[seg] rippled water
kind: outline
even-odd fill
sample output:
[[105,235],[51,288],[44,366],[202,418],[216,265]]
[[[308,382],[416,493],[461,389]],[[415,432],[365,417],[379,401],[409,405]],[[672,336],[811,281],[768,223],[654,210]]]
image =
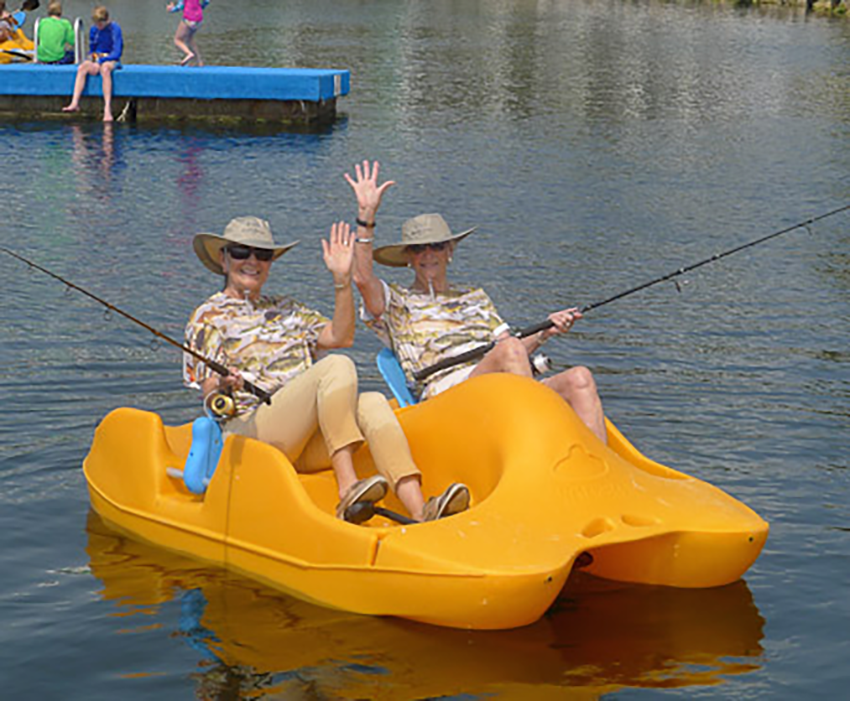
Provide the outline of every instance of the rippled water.
[[[177,353],[150,347],[147,334],[6,256],[1,262],[0,429],[0,678],[8,698],[313,698],[501,698],[676,697],[783,698],[840,696],[847,683],[850,559],[848,494],[850,215],[844,213],[689,275],[679,295],[671,282],[593,312],[567,339],[546,347],[558,365],[584,363],[595,371],[609,415],[646,455],[714,483],[751,505],[772,524],[768,546],[742,582],[715,591],[674,591],[576,582],[536,626],[505,633],[469,633],[319,610],[246,580],[126,539],[106,529],[90,509],[80,466],[98,420],[114,407],[130,405],[158,411],[171,423],[196,416],[195,397],[181,389]],[[587,303],[849,202],[850,24],[786,10],[741,10],[712,4],[600,1],[256,2],[211,4],[198,40],[208,62],[349,68],[353,85],[334,126],[314,134],[12,120],[0,124],[3,193],[2,242],[177,337],[191,309],[216,286],[190,251],[193,232],[219,231],[232,216],[251,213],[268,218],[283,238],[304,241],[275,271],[272,286],[328,310],[331,284],[320,263],[318,239],[335,218],[353,218],[352,196],[341,175],[361,158],[377,158],[397,185],[388,195],[377,228],[381,241],[396,240],[402,220],[421,211],[442,211],[453,227],[480,226],[455,257],[455,277],[484,283],[507,319],[520,326],[533,322],[558,305]],[[126,32],[128,62],[171,62],[174,18],[151,4],[120,0],[109,5]],[[372,360],[378,344],[363,330],[352,353],[367,389],[380,388]],[[64,2],[66,16],[88,15],[88,3]]]

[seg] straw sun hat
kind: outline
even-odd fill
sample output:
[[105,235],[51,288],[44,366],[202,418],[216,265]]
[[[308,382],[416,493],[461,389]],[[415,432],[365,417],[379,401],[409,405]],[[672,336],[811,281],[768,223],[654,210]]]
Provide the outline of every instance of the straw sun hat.
[[197,233],[193,240],[193,248],[198,257],[205,266],[214,273],[221,275],[225,275],[220,262],[220,251],[229,244],[238,244],[255,248],[274,250],[273,260],[277,259],[300,242],[298,241],[282,245],[275,244],[269,223],[264,220],[251,216],[233,218],[227,225],[222,235],[207,233]]
[[380,264],[395,267],[405,267],[408,263],[408,257],[405,250],[407,246],[421,244],[448,242],[458,242],[475,231],[476,227],[471,228],[457,234],[453,234],[448,225],[440,214],[432,213],[430,214],[423,214],[408,220],[402,225],[402,243],[383,246],[374,250],[373,259]]

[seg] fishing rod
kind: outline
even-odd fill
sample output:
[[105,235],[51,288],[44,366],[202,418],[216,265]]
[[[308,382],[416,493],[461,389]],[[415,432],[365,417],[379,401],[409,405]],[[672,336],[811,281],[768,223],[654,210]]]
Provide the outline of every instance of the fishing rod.
[[[5,247],[0,247],[0,250],[21,261],[29,266],[59,281],[68,287],[81,293],[114,312],[142,327],[158,338],[178,348],[204,363],[215,372],[224,377],[232,374],[227,367],[207,357],[184,344],[173,339],[144,322],[94,294],[62,277]],[[246,380],[243,380],[245,389],[265,403],[270,404],[272,395]]]
[[[811,224],[850,209],[850,203],[836,209],[719,253],[646,282],[599,301],[587,304],[579,308],[581,314],[611,303],[661,283],[685,274],[695,269],[801,228],[808,228]],[[414,373],[414,379],[421,381],[442,370],[474,360],[486,354],[495,346],[496,342],[492,341],[455,356],[447,358]],[[513,335],[518,338],[524,338],[551,328],[555,323],[548,319],[534,325],[517,330]]]

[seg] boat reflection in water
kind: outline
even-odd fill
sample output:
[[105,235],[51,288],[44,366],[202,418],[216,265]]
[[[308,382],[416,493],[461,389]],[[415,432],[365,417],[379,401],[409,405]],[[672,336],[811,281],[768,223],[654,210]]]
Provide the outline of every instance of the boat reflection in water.
[[[93,510],[87,523],[90,570],[104,585],[100,595],[118,609],[124,632],[133,614],[139,615],[139,627],[159,636],[182,635],[199,656],[195,678],[199,698],[278,696],[303,693],[344,698],[417,698],[467,693],[515,694],[523,698],[592,698],[627,687],[664,688],[722,684],[725,677],[759,670],[764,622],[744,581],[713,589],[688,589],[627,585],[575,574],[553,607],[534,625],[507,631],[466,631],[419,624],[401,619],[364,616],[317,607],[219,568],[211,567],[124,536],[109,528]],[[150,610],[173,600],[180,600],[180,620],[151,630]]]

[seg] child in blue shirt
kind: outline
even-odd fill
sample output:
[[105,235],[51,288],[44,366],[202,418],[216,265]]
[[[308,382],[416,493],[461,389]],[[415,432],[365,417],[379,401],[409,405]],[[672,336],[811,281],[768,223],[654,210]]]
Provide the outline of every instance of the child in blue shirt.
[[107,9],[103,6],[97,6],[94,10],[92,16],[93,25],[89,36],[90,57],[79,66],[77,73],[73,95],[70,104],[63,108],[63,112],[79,112],[79,102],[89,75],[101,75],[104,101],[104,122],[113,122],[111,106],[112,98],[112,72],[121,67],[120,59],[123,51],[123,35],[120,27],[116,22],[110,21]]

